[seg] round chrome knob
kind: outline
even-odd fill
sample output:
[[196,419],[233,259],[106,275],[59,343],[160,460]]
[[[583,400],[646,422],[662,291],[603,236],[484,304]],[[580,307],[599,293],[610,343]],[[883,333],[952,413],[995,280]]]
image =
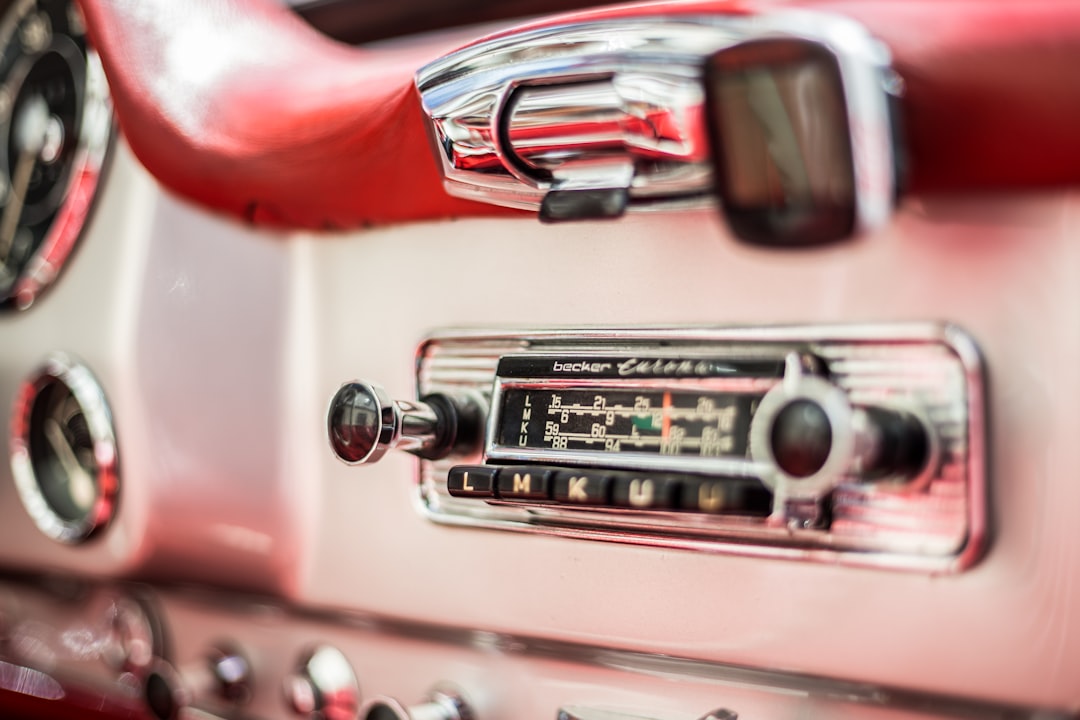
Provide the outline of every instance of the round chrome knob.
[[144,682],[144,695],[150,715],[158,720],[177,720],[183,710],[201,698],[214,696],[237,705],[247,703],[251,696],[251,666],[246,657],[233,648],[213,647],[202,660],[180,668],[175,667],[164,660],[159,659],[154,662],[147,673]]
[[426,702],[407,707],[395,699],[386,697],[377,697],[367,703],[361,713],[362,720],[472,720],[473,716],[470,706],[455,689],[443,686],[439,686],[431,692]]
[[373,463],[382,458],[389,449],[399,449],[429,460],[440,459],[451,454],[465,454],[477,448],[482,432],[482,403],[477,399],[437,393],[426,396],[419,401],[393,401],[380,385],[351,381],[340,388],[331,401],[327,422],[330,444],[336,455],[348,464]]
[[818,501],[843,482],[859,481],[907,483],[923,475],[936,451],[936,444],[928,423],[912,408],[853,405],[844,391],[821,377],[796,374],[788,377],[763,397],[751,423],[750,448],[752,458],[766,467],[762,479],[782,501]]
[[333,646],[321,645],[313,648],[303,655],[296,671],[285,680],[285,696],[293,711],[299,715],[322,720],[355,720],[360,704],[360,689],[352,668],[345,656]]

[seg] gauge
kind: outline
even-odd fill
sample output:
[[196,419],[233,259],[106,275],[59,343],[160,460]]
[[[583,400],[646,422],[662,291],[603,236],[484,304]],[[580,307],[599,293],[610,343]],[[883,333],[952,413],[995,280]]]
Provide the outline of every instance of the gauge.
[[31,517],[45,534],[63,542],[81,542],[108,524],[115,510],[118,488],[116,443],[110,413],[103,392],[89,370],[66,355],[54,354],[22,388],[16,401],[12,423],[12,468],[19,494]]
[[0,305],[24,310],[57,276],[81,232],[91,206],[111,133],[111,110],[105,78],[96,54],[88,48],[81,14],[72,0],[15,0],[0,17]]

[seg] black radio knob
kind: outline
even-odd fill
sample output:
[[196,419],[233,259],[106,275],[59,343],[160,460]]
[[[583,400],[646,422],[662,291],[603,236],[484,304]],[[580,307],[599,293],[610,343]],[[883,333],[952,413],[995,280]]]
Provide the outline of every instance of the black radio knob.
[[434,460],[453,455],[466,455],[478,448],[483,433],[484,403],[478,398],[437,393],[427,395],[419,401],[394,401],[378,384],[351,382],[343,385],[331,400],[327,423],[330,444],[336,455],[348,464],[375,463],[390,449],[404,450],[425,459]]
[[781,499],[801,501],[819,501],[841,483],[854,481],[907,483],[920,476],[930,463],[935,445],[929,426],[914,410],[890,407],[853,405],[844,391],[821,377],[813,376],[787,377],[763,398],[753,418],[750,433],[751,457],[762,465],[762,479]]
[[808,477],[818,472],[825,464],[832,449],[832,426],[827,413],[821,405],[811,400],[797,399],[789,402],[778,411],[772,423],[769,442],[775,460],[780,469],[794,477]]

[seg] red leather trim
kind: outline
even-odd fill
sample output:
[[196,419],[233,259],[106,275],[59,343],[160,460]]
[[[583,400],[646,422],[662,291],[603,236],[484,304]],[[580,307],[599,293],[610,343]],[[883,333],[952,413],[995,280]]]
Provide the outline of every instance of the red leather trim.
[[109,694],[86,689],[68,687],[61,698],[49,699],[7,689],[0,688],[0,716],[6,720],[140,720],[148,717],[141,705],[134,700],[129,704],[121,703]]
[[[83,0],[92,39],[103,57],[122,129],[138,157],[167,187],[196,201],[257,223],[306,228],[336,228],[463,215],[489,215],[514,212],[445,195],[412,84],[413,71],[452,48],[427,45],[417,50],[357,50],[326,40],[272,0]],[[910,190],[919,193],[1013,190],[1080,183],[1080,134],[1074,128],[1080,113],[1080,84],[1073,80],[1080,63],[1080,3],[1060,0],[804,0],[799,4],[852,16],[886,41],[907,84],[904,112],[910,157]],[[529,28],[597,18],[738,11],[774,6],[767,0],[713,0],[705,2],[639,3],[547,19]]]
[[1080,184],[1080,132],[1076,131],[1080,110],[1080,3],[1069,0],[842,0],[808,0],[804,4],[860,20],[892,49],[895,67],[906,83],[902,108],[910,167],[908,190],[914,194],[1017,190]]
[[103,59],[121,129],[138,158],[166,187],[197,202],[260,224],[319,229],[352,228],[370,224],[460,215],[509,213],[513,211],[447,197],[429,145],[412,79],[415,69],[453,47],[425,47],[421,50],[365,52],[329,41],[273,0],[81,0],[91,39]]

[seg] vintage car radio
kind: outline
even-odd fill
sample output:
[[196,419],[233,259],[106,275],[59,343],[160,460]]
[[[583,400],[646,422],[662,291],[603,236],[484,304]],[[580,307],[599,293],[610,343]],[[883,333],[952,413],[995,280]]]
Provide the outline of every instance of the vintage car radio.
[[377,386],[356,382],[343,385],[331,404],[328,426],[332,447],[346,463],[372,462],[393,446],[420,455],[419,495],[424,512],[436,522],[678,548],[941,571],[962,570],[978,556],[986,532],[981,365],[973,341],[954,327],[929,325],[886,326],[448,333],[433,336],[418,353],[419,402],[394,402]]

